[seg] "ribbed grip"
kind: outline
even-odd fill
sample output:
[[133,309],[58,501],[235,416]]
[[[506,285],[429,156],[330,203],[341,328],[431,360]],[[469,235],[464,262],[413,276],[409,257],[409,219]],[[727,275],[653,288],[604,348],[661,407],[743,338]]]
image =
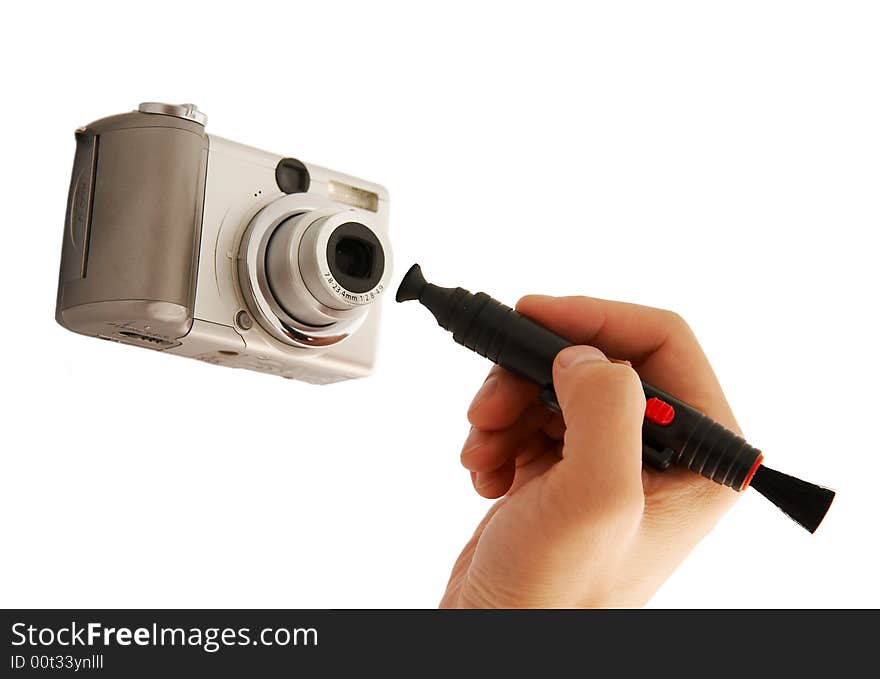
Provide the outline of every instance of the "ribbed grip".
[[674,412],[672,420],[664,426],[646,419],[643,426],[643,443],[657,450],[670,449],[675,452],[671,462],[678,466],[683,466],[709,479],[737,490],[742,490],[749,480],[757,462],[762,458],[761,452],[747,443],[744,439],[711,419],[691,406],[644,382],[643,387],[648,399],[655,398],[671,406]]
[[674,462],[718,483],[738,490],[742,488],[761,453],[750,445],[742,438],[704,415],[699,414],[699,418],[693,428],[691,434],[675,457]]
[[484,293],[468,294],[455,297],[454,308],[449,317],[449,328],[455,341],[515,373],[537,384],[543,389],[552,389],[552,368],[555,357],[561,350],[572,344],[568,341]]

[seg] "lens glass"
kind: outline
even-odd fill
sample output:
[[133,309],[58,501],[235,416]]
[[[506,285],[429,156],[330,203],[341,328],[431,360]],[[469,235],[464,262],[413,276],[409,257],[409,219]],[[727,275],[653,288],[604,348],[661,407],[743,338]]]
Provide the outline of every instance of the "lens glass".
[[371,244],[358,238],[350,237],[343,237],[337,241],[335,251],[335,269],[353,278],[364,279],[369,278],[374,258],[373,248]]
[[362,293],[372,290],[381,280],[384,273],[385,261],[384,251],[380,242],[372,230],[363,224],[356,222],[347,222],[334,230],[328,241],[326,254],[330,271],[340,286],[353,293]]

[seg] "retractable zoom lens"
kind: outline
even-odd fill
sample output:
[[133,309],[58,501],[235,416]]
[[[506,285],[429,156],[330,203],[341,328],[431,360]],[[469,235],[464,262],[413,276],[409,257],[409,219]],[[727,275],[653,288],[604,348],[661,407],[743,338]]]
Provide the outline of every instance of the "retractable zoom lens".
[[252,220],[241,246],[240,273],[242,287],[259,321],[279,340],[302,346],[326,346],[340,341],[352,333],[362,322],[369,306],[385,289],[390,272],[390,252],[381,233],[371,223],[369,215],[359,212],[318,209],[276,215],[268,208]]

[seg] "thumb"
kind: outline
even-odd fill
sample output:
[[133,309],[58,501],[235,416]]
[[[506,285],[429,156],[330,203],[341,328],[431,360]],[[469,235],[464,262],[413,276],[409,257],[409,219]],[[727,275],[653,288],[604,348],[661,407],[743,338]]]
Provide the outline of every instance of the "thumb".
[[553,373],[554,384],[566,428],[560,472],[565,474],[567,482],[579,486],[578,494],[589,499],[589,505],[619,502],[642,505],[644,499],[641,476],[642,462],[641,432],[645,406],[645,397],[638,375],[627,365],[610,362],[600,350],[589,346],[574,346],[561,351],[554,360]]

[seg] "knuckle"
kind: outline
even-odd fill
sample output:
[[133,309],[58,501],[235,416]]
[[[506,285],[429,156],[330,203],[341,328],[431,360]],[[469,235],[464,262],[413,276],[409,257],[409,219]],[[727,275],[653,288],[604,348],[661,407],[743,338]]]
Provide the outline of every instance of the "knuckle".
[[665,325],[672,330],[684,334],[689,334],[692,332],[689,324],[679,313],[671,310],[661,310],[663,317],[664,325]]

